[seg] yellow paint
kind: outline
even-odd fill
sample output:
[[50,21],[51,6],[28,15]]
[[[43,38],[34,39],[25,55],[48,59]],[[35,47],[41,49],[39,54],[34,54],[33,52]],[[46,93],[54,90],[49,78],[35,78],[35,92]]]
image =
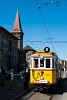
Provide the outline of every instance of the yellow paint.
[[34,57],[35,56],[52,56],[56,54],[57,53],[51,52],[51,51],[47,53],[43,50],[37,50],[39,51],[35,52],[35,54],[30,55]]
[[47,82],[50,83],[55,83],[56,81],[56,71],[54,70],[41,70],[37,69],[39,70],[33,70],[35,69],[32,70],[31,68],[30,73],[30,82],[33,83],[37,83],[37,80],[43,80],[41,79],[49,81]]

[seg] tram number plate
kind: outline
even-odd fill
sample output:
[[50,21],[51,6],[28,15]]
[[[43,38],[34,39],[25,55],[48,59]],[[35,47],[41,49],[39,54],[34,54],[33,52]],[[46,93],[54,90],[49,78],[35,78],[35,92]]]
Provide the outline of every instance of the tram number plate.
[[46,80],[38,80],[37,83],[48,83],[48,81]]

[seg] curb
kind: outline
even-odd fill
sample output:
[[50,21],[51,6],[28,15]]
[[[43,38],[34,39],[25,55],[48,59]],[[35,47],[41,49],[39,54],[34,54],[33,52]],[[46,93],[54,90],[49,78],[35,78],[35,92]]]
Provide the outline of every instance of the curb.
[[9,100],[16,100],[23,96],[34,89],[34,87],[29,88],[31,89],[24,91],[26,92],[20,93],[20,94],[16,96]]

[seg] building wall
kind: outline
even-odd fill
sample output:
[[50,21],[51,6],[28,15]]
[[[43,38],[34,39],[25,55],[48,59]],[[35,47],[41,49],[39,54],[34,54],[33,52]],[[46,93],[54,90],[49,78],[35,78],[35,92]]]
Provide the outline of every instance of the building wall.
[[28,68],[30,65],[30,59],[31,55],[35,52],[34,50],[30,51],[30,50],[26,52],[26,61],[28,64]]
[[65,68],[66,70],[67,66],[67,61],[65,60],[61,60],[62,68]]
[[[17,38],[14,37],[11,33],[4,29],[5,28],[0,27],[0,66],[5,66],[9,68],[13,67],[11,66],[16,66],[17,64],[18,56],[17,51],[18,51],[17,47],[18,43]],[[16,41],[15,42],[15,40],[16,40]]]

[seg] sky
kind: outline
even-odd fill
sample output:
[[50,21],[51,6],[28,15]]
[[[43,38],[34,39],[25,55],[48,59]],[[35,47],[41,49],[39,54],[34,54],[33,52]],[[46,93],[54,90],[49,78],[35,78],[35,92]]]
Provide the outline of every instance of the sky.
[[20,19],[22,27],[22,29],[24,33],[23,42],[23,46],[25,47],[27,45],[31,46],[33,49],[37,50],[41,50],[41,49],[43,50],[46,46],[50,47],[51,51],[56,52],[59,58],[59,59],[63,60],[67,60],[67,0],[0,0],[0,26],[4,27],[6,29],[10,32],[12,31],[16,15],[17,10],[19,11]]

